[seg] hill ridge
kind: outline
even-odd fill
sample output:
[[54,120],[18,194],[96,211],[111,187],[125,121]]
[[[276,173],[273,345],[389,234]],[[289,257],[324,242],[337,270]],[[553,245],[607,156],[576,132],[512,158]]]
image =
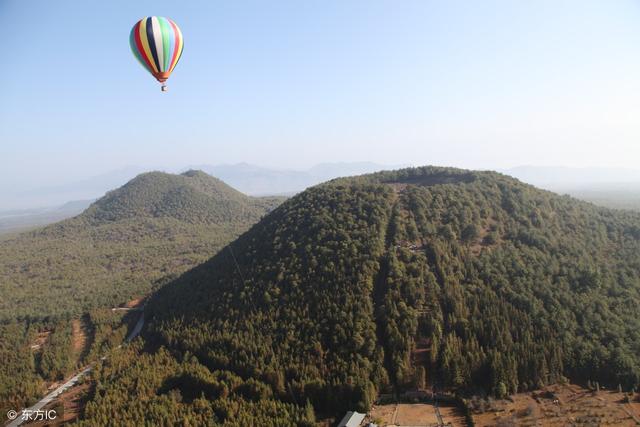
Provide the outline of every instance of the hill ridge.
[[243,194],[217,179],[200,171],[188,171],[179,175],[154,171],[139,175],[118,189],[111,191],[91,205],[81,216],[84,219],[95,222],[121,220],[127,218],[154,217],[172,217],[182,220],[192,220],[198,222],[213,222],[230,219],[243,214],[242,210],[265,199],[252,198]]

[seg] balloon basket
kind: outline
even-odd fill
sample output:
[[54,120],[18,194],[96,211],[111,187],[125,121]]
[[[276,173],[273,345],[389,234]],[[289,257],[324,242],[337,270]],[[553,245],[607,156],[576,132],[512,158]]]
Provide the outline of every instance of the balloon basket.
[[168,91],[168,87],[166,85],[162,85],[161,87],[161,91],[163,92],[167,92]]

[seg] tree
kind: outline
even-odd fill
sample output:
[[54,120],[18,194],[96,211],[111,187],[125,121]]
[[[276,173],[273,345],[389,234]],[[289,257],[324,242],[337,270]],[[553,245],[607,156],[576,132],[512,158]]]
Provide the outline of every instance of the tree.
[[462,240],[467,243],[473,241],[477,238],[479,234],[478,227],[474,224],[468,224],[462,231],[461,236]]
[[506,386],[504,382],[499,382],[496,388],[495,392],[496,398],[503,399],[507,397],[508,395],[508,391]]
[[426,384],[426,371],[424,367],[423,366],[419,366],[415,369],[414,378],[414,384],[417,389],[421,390],[425,388]]
[[316,418],[315,417],[315,413],[314,408],[309,399],[307,399],[305,406],[305,416],[307,421],[311,423],[315,423]]

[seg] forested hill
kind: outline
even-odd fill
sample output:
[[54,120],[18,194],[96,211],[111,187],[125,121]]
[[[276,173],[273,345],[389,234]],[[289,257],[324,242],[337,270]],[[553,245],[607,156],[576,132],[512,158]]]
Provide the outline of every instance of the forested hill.
[[158,292],[151,302],[147,339],[194,356],[211,370],[231,370],[242,377],[260,380],[278,398],[303,405],[308,398],[317,410],[335,412],[347,408],[364,410],[378,392],[412,389],[426,384],[452,390],[482,390],[499,395],[533,388],[567,377],[577,381],[595,380],[629,389],[640,384],[640,214],[609,210],[543,191],[497,173],[423,167],[335,180],[309,189],[287,201],[209,261],[190,271]]
[[134,218],[172,218],[190,223],[209,223],[218,224],[223,222],[256,221],[264,214],[265,209],[274,206],[273,200],[268,198],[254,198],[246,196],[218,179],[199,171],[192,170],[179,175],[157,172],[151,172],[140,175],[119,189],[110,192],[87,209],[80,217],[87,222],[97,224]]
[[147,293],[210,257],[280,203],[283,199],[247,197],[219,180],[199,171],[189,171],[179,175],[156,172],[142,174],[98,200],[79,216],[0,242],[0,283],[3,297],[0,301],[0,320],[23,319],[42,320],[47,318],[73,317],[96,307],[112,306]]

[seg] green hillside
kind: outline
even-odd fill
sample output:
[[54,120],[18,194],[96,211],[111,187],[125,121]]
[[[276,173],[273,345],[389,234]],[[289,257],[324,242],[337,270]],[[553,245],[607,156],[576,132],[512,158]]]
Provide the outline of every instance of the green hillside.
[[[0,405],[1,410],[17,409],[45,392],[43,381],[60,380],[80,366],[103,355],[107,350],[120,344],[127,330],[127,319],[108,310],[137,296],[146,295],[190,268],[209,258],[227,243],[242,233],[281,202],[279,198],[254,198],[243,195],[217,179],[199,171],[190,171],[180,175],[153,172],[140,175],[122,187],[109,193],[94,203],[81,215],[38,230],[18,235],[0,242]],[[75,349],[73,342],[79,332],[72,332],[72,322],[77,322],[81,317],[87,334],[85,348]],[[34,349],[40,335],[42,344]]]
[[[301,405],[308,400],[322,413],[336,413],[347,408],[365,410],[378,392],[400,391],[430,385],[437,388],[465,392],[483,391],[498,395],[533,388],[568,377],[576,381],[592,380],[629,389],[640,384],[640,214],[609,210],[543,191],[496,173],[425,167],[337,180],[310,189],[288,200],[214,258],[158,291],[149,307],[151,317],[145,339],[196,359],[214,373],[228,369],[246,380],[252,378],[267,388],[269,396]],[[107,409],[115,404],[102,401]]]
[[222,246],[247,229],[282,200],[271,198],[254,198],[243,195],[217,179],[198,171],[190,171],[179,175],[155,172],[140,175],[119,189],[110,192],[77,217],[0,242],[0,280],[4,297],[0,302],[0,320],[19,319],[39,320],[51,317],[73,317],[94,308],[120,304],[134,296],[148,293],[163,283],[210,257]]
[[218,179],[199,171],[192,170],[179,175],[175,175],[159,172],[153,172],[142,174],[119,189],[110,192],[91,206],[81,216],[83,221],[90,224],[101,224],[129,219],[154,218],[171,218],[190,224],[210,224],[254,222],[264,214],[266,208],[274,206],[272,201],[247,197]]

